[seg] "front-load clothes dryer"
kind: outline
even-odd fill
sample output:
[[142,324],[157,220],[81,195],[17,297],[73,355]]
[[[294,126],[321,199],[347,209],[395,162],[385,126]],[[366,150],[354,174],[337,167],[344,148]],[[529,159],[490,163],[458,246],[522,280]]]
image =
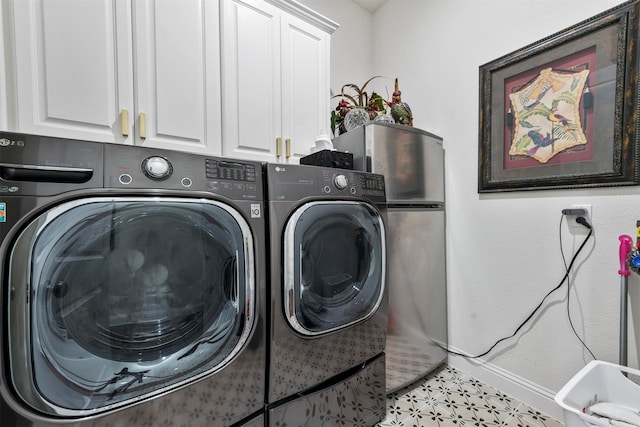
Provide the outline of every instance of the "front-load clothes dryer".
[[374,425],[384,418],[386,405],[384,351],[387,326],[385,204],[384,176],[361,172],[313,166],[266,164],[270,248],[270,309],[267,425]]
[[260,426],[264,411],[266,365],[265,294],[265,230],[262,164],[138,147],[5,133],[0,135],[0,310],[2,329],[0,426],[36,425],[111,426],[225,426],[246,423]]

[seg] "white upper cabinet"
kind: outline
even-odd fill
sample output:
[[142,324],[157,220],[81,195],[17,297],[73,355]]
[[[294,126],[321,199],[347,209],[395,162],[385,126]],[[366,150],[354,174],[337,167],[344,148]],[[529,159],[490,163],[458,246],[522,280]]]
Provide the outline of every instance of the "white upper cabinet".
[[298,163],[299,157],[307,155],[321,129],[329,129],[330,107],[329,67],[330,63],[330,35],[337,25],[295,2],[270,0],[222,0],[222,40],[223,156],[269,161]]
[[134,36],[135,55],[136,123],[138,129],[134,144],[218,155],[221,154],[220,71],[219,8],[218,1],[204,0],[134,0],[135,31]]
[[330,34],[337,28],[336,24],[292,0],[3,0],[0,4],[0,58],[6,59],[0,69],[0,129],[40,135],[129,144],[264,161],[295,162],[308,153],[321,129],[329,129],[330,107],[329,71],[330,59]]
[[[3,12],[12,17],[13,50],[5,55],[13,66],[7,67],[7,86],[15,83],[15,93],[9,97],[9,106],[15,109],[15,115],[8,114],[8,129],[20,132],[98,141],[142,145],[220,155],[220,67],[218,2],[203,0],[164,0],[142,1],[120,0],[16,0],[3,3]],[[7,37],[7,27],[3,33]]]
[[4,37],[5,31],[4,20],[5,8],[2,2],[0,0],[0,130],[8,130],[9,114],[8,102],[9,98],[9,91],[11,87],[8,84],[8,78],[6,72],[6,62],[7,55],[5,51]]
[[8,74],[15,80],[15,130],[20,132],[112,142],[123,142],[125,138],[113,129],[119,129],[119,110],[133,105],[132,76],[131,12],[121,1],[72,1],[17,0],[12,2],[3,2],[8,14],[13,13],[12,24],[14,43]]

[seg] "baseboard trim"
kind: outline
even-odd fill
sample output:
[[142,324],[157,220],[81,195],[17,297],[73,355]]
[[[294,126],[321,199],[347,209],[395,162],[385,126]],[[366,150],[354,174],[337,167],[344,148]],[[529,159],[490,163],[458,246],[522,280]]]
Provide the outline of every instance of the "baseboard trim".
[[[490,363],[485,362],[479,359],[473,361],[460,356],[448,355],[448,365],[470,375],[475,378],[530,406],[544,414],[562,422],[563,418],[562,408],[557,405],[554,400],[555,393],[552,391]],[[450,347],[452,351],[459,351],[454,349]]]

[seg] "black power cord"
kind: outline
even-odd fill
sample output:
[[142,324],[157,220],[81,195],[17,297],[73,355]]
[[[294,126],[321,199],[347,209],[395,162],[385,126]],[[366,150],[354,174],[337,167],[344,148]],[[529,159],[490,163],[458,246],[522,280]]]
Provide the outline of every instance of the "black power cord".
[[[588,352],[594,360],[598,360],[594,354],[577,332],[573,323],[571,315],[570,306],[570,297],[571,281],[570,277],[567,277],[566,306],[566,311],[569,322],[571,328],[573,333],[580,342],[581,344]],[[566,270],[569,271],[563,249],[562,240],[562,224],[565,214],[563,214],[560,219],[559,228],[559,239],[561,256]],[[575,219],[577,223],[581,224],[590,230],[592,229],[591,225],[587,222],[585,218],[581,216]]]
[[495,342],[489,349],[482,353],[477,355],[470,355],[450,350],[443,347],[449,354],[460,356],[471,359],[481,358],[491,352],[497,345],[504,341],[514,337],[534,316],[541,308],[548,297],[561,288],[564,282],[568,280],[570,272],[578,256],[581,252],[586,244],[593,234],[593,230],[590,224],[582,217],[578,217],[577,221],[579,223],[583,225],[589,229],[589,232],[573,256],[568,266],[565,265],[566,269],[565,273],[560,283],[546,294],[539,303],[529,315],[515,330],[511,335],[503,337]]

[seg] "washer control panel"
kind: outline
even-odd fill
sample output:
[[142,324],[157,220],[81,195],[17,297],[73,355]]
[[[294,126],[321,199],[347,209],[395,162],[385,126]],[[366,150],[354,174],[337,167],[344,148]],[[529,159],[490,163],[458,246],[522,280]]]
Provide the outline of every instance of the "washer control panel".
[[212,159],[206,159],[206,177],[212,179],[222,179],[236,181],[241,181],[256,182],[256,168],[255,164],[228,161]]
[[166,158],[158,156],[151,156],[142,161],[142,170],[145,175],[151,179],[156,180],[163,180],[168,178],[173,173],[173,168],[170,162]]
[[261,166],[260,162],[238,161],[195,154],[120,145],[105,145],[105,185],[116,188],[145,189],[151,188],[202,191],[224,195],[239,200],[262,199]]

